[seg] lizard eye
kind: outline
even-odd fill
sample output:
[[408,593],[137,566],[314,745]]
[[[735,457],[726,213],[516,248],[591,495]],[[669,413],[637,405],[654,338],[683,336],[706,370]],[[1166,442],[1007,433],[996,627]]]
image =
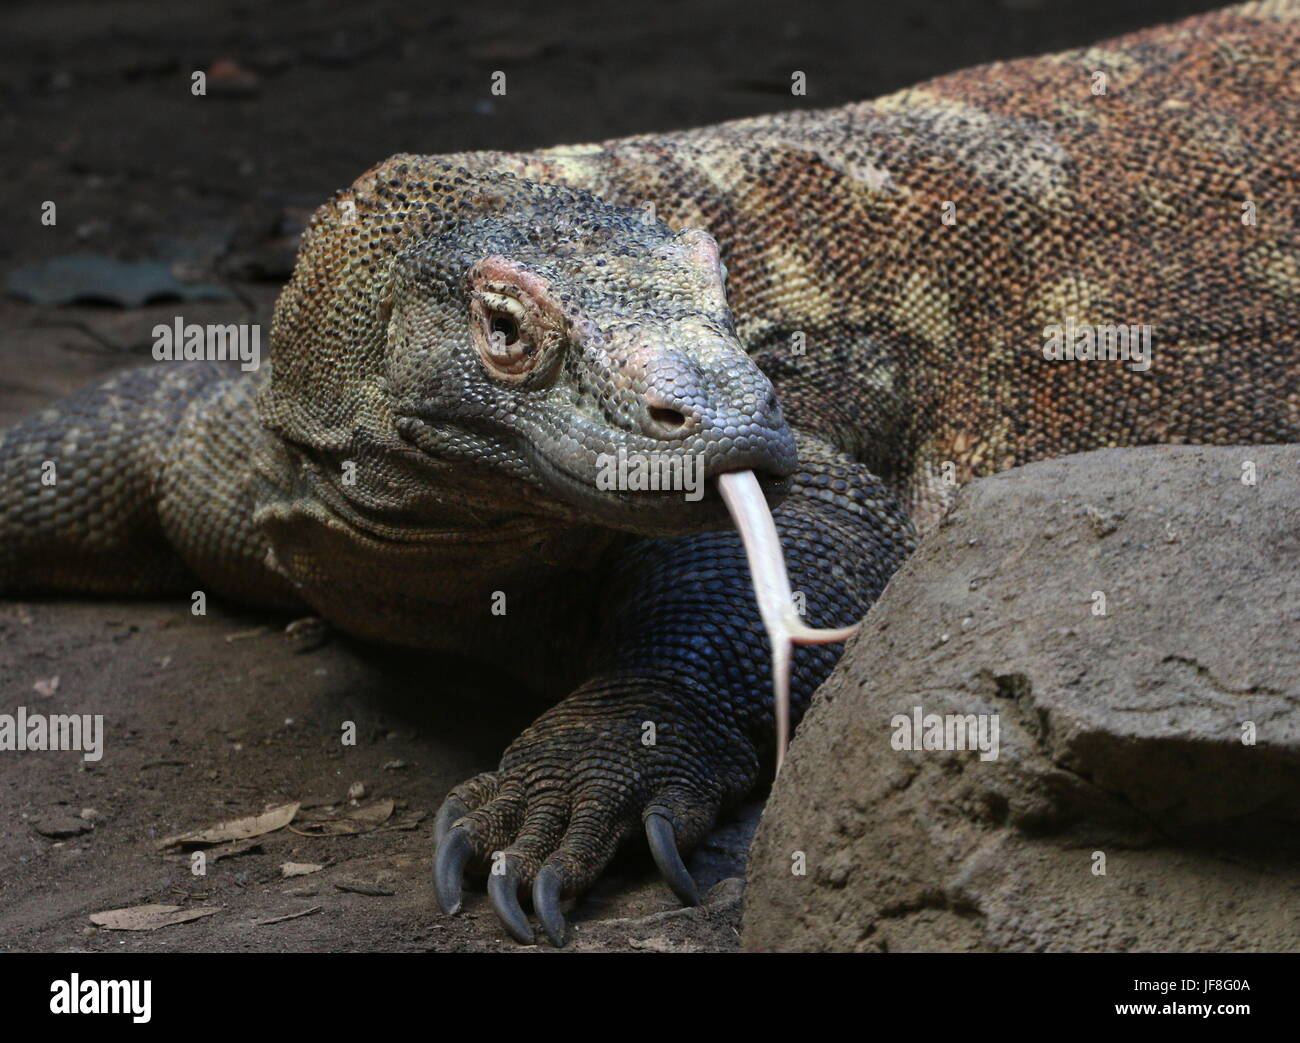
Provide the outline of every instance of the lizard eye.
[[519,340],[519,331],[518,324],[514,317],[503,313],[495,312],[490,314],[489,324],[490,328],[489,339],[496,339],[508,347]]
[[474,325],[474,338],[481,360],[490,373],[499,379],[514,381],[522,380],[535,368],[542,354],[528,332],[524,319],[524,307],[519,301],[503,294],[482,292],[475,295],[471,307]]

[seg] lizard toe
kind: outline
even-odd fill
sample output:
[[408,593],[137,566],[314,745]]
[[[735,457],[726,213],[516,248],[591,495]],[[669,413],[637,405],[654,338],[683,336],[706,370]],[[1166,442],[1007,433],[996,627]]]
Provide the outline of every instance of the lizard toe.
[[435,843],[440,844],[455,823],[477,808],[491,801],[500,790],[501,776],[499,772],[485,772],[454,788],[444,800],[435,818]]
[[534,910],[548,938],[554,946],[561,947],[565,944],[567,925],[561,906],[564,887],[564,879],[562,871],[557,866],[546,866],[538,873],[534,882],[532,895]]
[[518,861],[503,852],[489,875],[488,894],[496,914],[512,938],[522,944],[532,944],[534,940],[533,930],[519,902],[520,874]]
[[444,801],[437,814],[434,827],[435,845],[441,845],[447,834],[455,823],[465,816],[470,810],[462,800],[453,795],[449,795]]
[[440,907],[449,915],[457,914],[461,907],[464,871],[475,850],[469,833],[462,825],[451,828],[437,847],[434,866],[434,886]]
[[530,886],[537,874],[537,870],[549,852],[555,848],[564,831],[566,819],[563,799],[556,790],[551,790],[529,804],[518,835],[507,849],[493,854],[493,865],[487,889],[495,911],[511,937],[525,944],[532,944],[533,934],[519,901],[519,890]]
[[[434,867],[434,885],[439,904],[446,913],[453,915],[460,910],[463,891],[463,877],[468,866],[485,864],[515,835],[522,820],[523,792],[521,783],[502,779],[494,773],[488,773],[456,788],[444,803],[438,814],[435,827],[436,847]],[[473,810],[461,811],[474,805]]]
[[665,882],[682,903],[689,906],[698,905],[700,900],[697,886],[685,866],[681,853],[692,849],[703,840],[716,821],[723,802],[721,794],[715,790],[699,791],[695,788],[678,784],[663,787],[645,807],[642,814],[646,837],[652,857]]
[[650,810],[645,814],[644,821],[647,839],[653,859],[668,886],[685,905],[692,906],[699,904],[698,890],[678,851],[675,831],[669,819],[658,810]]
[[567,926],[562,910],[563,899],[577,897],[594,883],[612,859],[621,840],[628,830],[617,825],[613,816],[599,806],[589,806],[574,815],[560,843],[546,859],[534,878],[533,893],[534,908],[550,941],[558,947],[564,945]]

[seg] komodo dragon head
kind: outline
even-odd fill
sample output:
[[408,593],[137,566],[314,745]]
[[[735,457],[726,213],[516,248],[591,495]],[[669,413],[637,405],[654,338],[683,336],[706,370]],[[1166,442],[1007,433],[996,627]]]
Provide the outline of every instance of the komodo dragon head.
[[[454,518],[530,515],[663,537],[715,527],[726,521],[725,501],[745,541],[764,622],[786,656],[790,640],[839,640],[845,632],[811,631],[796,616],[769,506],[783,494],[797,465],[795,444],[771,385],[740,344],[726,299],[724,266],[713,238],[697,228],[675,232],[656,219],[564,186],[541,185],[504,173],[473,173],[430,157],[399,156],[372,170],[318,211],[307,231],[294,275],[278,304],[273,328],[271,374],[258,402],[264,425],[311,459],[315,492],[355,523],[391,538]],[[620,459],[679,480],[676,489],[626,488],[616,468]],[[687,497],[680,485],[702,476],[703,497]]]
[[[724,289],[725,272],[713,237],[697,229],[674,232],[659,221],[566,187],[536,184],[508,174],[467,172],[429,158],[405,157],[374,170],[317,212],[274,325],[271,391],[261,404],[272,428],[308,447],[356,453],[358,438],[391,451],[417,449],[445,473],[453,467],[459,497],[493,515],[509,508],[651,535],[669,535],[725,525],[727,515],[711,479],[724,472],[751,470],[775,503],[797,465],[794,440],[770,383],[738,340]],[[628,465],[663,465],[664,478],[703,476],[709,488],[702,499],[687,498],[681,489],[629,489],[610,479],[621,452]]]

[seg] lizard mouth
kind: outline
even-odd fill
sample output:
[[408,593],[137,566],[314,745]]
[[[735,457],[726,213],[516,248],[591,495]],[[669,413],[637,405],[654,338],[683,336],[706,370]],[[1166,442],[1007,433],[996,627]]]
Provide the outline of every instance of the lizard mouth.
[[588,520],[644,535],[670,536],[726,528],[731,518],[721,484],[722,478],[735,472],[749,475],[749,485],[763,501],[765,511],[780,502],[790,490],[791,476],[756,469],[720,470],[732,461],[721,461],[712,468],[705,465],[697,488],[689,493],[681,489],[625,488],[600,489],[589,476],[575,473],[563,464],[536,453],[533,462],[536,469],[546,475],[545,484],[550,491],[581,511]]
[[[588,453],[572,460],[546,452],[535,440],[496,428],[481,430],[473,423],[433,424],[421,417],[407,416],[397,425],[402,437],[425,455],[438,461],[481,464],[482,482],[496,499],[502,496],[501,471],[517,481],[516,488],[540,513],[648,536],[670,536],[727,528],[730,518],[718,481],[724,474],[745,470],[769,505],[777,504],[789,490],[792,475],[766,468],[760,454],[694,453],[661,448],[635,452],[600,454],[594,470]],[[654,458],[656,467],[637,469],[646,456]],[[502,442],[509,438],[510,453],[502,453]]]

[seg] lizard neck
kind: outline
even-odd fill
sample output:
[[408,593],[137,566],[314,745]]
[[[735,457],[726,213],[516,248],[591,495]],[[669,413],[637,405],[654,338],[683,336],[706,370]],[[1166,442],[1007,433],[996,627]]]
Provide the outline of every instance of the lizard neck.
[[256,461],[257,483],[254,522],[270,544],[274,570],[286,578],[313,609],[357,636],[423,648],[463,650],[480,642],[485,628],[498,636],[525,622],[517,603],[553,581],[557,570],[579,577],[562,592],[550,591],[550,601],[572,599],[577,606],[584,596],[582,577],[591,573],[618,535],[612,531],[525,514],[474,510],[434,483],[394,483],[395,488],[410,490],[405,497],[393,495],[377,510],[360,509],[355,499],[342,495],[330,471],[294,445],[268,438]]

